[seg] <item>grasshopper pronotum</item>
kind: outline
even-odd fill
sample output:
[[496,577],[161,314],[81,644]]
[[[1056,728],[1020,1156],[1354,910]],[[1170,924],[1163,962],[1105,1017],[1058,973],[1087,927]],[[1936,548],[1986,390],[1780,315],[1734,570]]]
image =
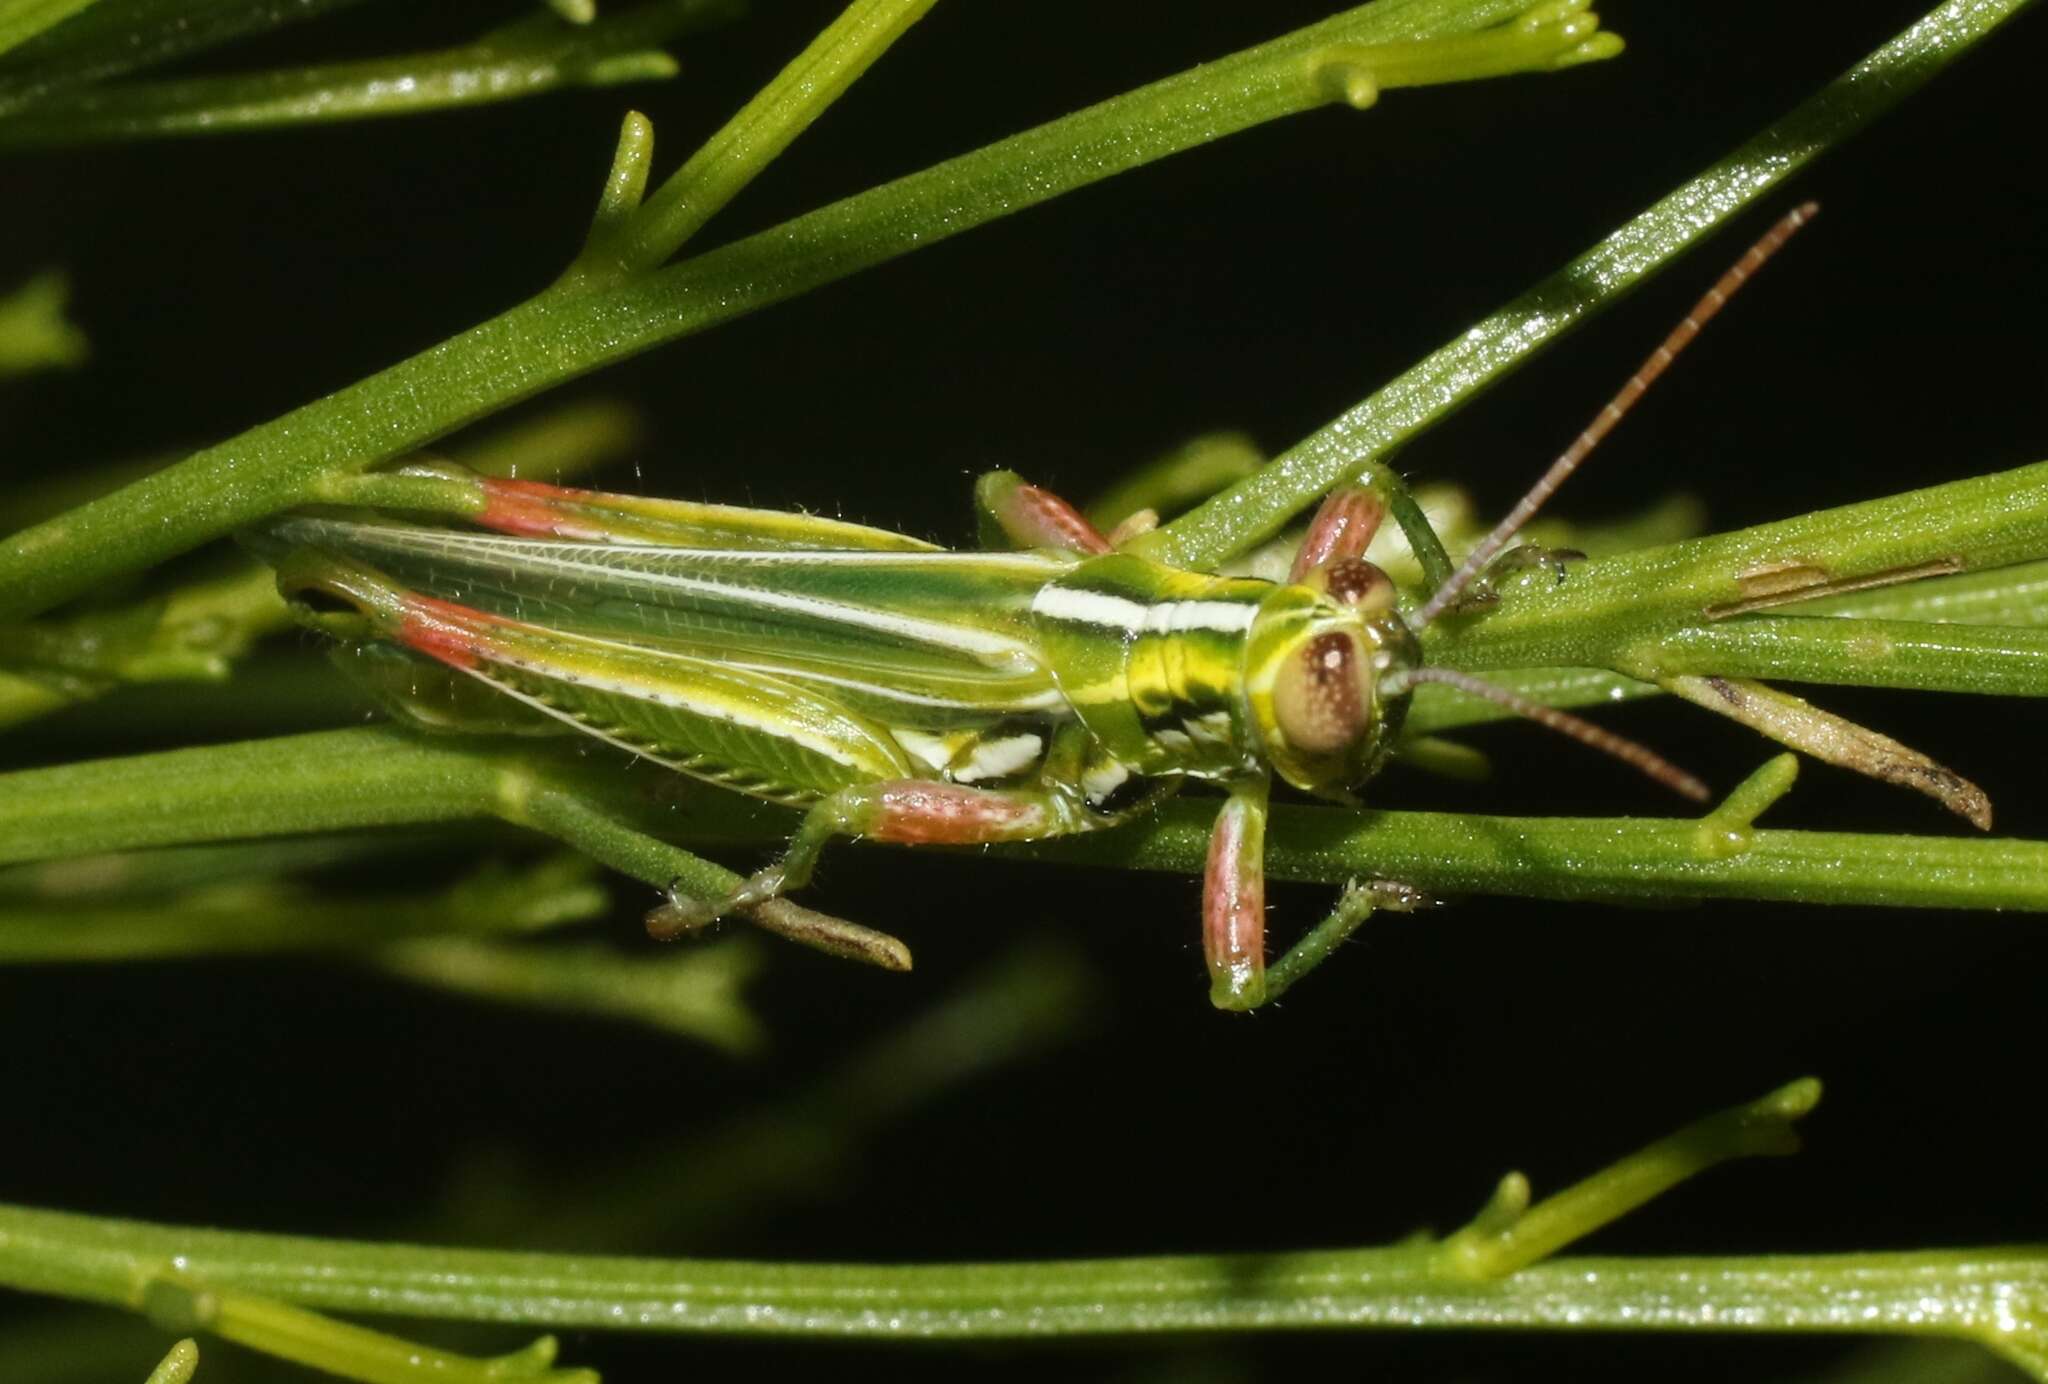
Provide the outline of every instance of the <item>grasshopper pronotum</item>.
[[[1385,476],[1324,501],[1284,583],[1181,571],[1121,551],[1068,504],[1006,472],[985,476],[976,491],[985,534],[1009,551],[953,552],[892,532],[812,516],[629,497],[464,475],[481,493],[480,532],[322,517],[287,518],[258,542],[278,560],[281,586],[307,621],[353,642],[390,644],[471,676],[536,711],[692,776],[807,810],[782,859],[724,899],[675,899],[664,912],[671,927],[689,927],[804,885],[831,837],[956,844],[1037,839],[1112,826],[1190,779],[1224,789],[1204,876],[1203,937],[1215,1004],[1237,1010],[1262,1004],[1328,949],[1291,951],[1267,981],[1262,846],[1270,780],[1348,803],[1394,751],[1413,688],[1434,680],[1489,698],[1617,756],[1688,796],[1705,799],[1705,786],[1637,744],[1420,658],[1417,632],[1455,606],[1519,530],[1734,291],[1813,213],[1810,205],[1789,213],[1727,272],[1509,514],[1424,601],[1404,613],[1392,581],[1363,555],[1398,483]],[[1377,901],[1412,906],[1416,892],[1383,882]],[[1396,504],[1403,529],[1427,521]]]

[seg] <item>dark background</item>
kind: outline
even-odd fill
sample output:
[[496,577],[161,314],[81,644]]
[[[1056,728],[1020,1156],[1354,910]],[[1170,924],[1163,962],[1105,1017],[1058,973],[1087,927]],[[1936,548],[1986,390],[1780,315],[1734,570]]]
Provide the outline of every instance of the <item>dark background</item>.
[[[1273,1011],[1233,1020],[1204,1003],[1193,882],[842,849],[816,898],[901,933],[918,952],[914,976],[886,977],[781,948],[754,991],[777,1036],[772,1054],[742,1065],[645,1032],[451,1001],[317,962],[70,968],[0,976],[8,1126],[0,1199],[36,1205],[282,1231],[382,1235],[448,1222],[450,1201],[545,1195],[810,1085],[1026,938],[1074,951],[1096,978],[1068,1041],[891,1122],[810,1195],[738,1213],[723,1232],[648,1248],[762,1258],[932,1260],[1357,1244],[1460,1221],[1509,1166],[1551,1189],[1689,1118],[1811,1072],[1830,1088],[1799,1160],[1726,1169],[1596,1237],[1592,1250],[1659,1254],[1955,1246],[2048,1239],[2039,1168],[2041,930],[2030,918],[1730,904],[1656,912],[1481,900],[1418,921],[1387,921]],[[1240,427],[1278,451],[1736,145],[1919,13],[1918,5],[1612,4],[1628,57],[1563,77],[1391,94],[1369,114],[1333,109],[1271,125],[1026,213],[568,387],[644,406],[653,438],[624,488],[826,511],[964,541],[971,474],[1008,465],[1078,496],[1200,430]],[[543,286],[576,247],[623,108],[653,116],[665,172],[833,12],[791,2],[683,46],[679,81],[388,123],[26,156],[0,162],[0,277],[64,263],[96,352],[90,369],[0,391],[0,471],[26,477],[223,438],[424,347]],[[2042,459],[2039,84],[2045,22],[2034,13],[1687,260],[1405,453],[1411,477],[1459,479],[1494,509],[1509,502],[1749,237],[1801,197],[1827,211],[1575,483],[1565,511],[1618,515],[1682,488],[1726,528]],[[1328,13],[1325,3],[943,4],[706,234],[707,246]],[[1827,1340],[1336,1335],[1030,1349],[863,1349],[855,1362],[909,1376],[1250,1377],[1326,1367],[1401,1379],[1804,1377],[1852,1349]],[[2003,835],[2043,836],[2039,710],[2015,701],[1830,690],[1821,699],[1948,762],[1991,792]],[[1390,771],[1378,802],[1541,813],[1667,811],[1652,789],[1512,725],[1470,737],[1497,758],[1497,782],[1476,788]],[[564,1357],[625,1381],[722,1368],[842,1368],[838,1347],[571,1335]],[[1920,799],[1812,765],[1771,823],[1947,834],[1965,829]],[[248,60],[387,51],[473,32],[504,6],[445,4],[424,21],[380,5],[305,29]],[[1730,785],[1766,754],[1756,739],[1689,709],[1640,704],[1603,717]],[[1321,891],[1278,889],[1276,931],[1319,917]],[[21,763],[80,752],[60,725],[4,753]],[[501,1242],[530,1243],[500,1206]]]

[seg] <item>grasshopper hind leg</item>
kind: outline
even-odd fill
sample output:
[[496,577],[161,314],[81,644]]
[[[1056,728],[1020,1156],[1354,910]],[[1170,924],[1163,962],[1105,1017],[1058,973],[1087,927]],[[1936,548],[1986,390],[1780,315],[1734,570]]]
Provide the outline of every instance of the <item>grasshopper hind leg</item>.
[[931,779],[904,778],[847,786],[812,805],[782,856],[723,899],[708,902],[674,895],[661,913],[668,928],[691,930],[734,910],[763,903],[808,884],[824,847],[834,838],[845,837],[908,845],[972,845],[1044,839],[1098,829],[1118,819],[1090,809],[1080,794],[1059,783],[1016,788],[983,788]]
[[1091,556],[1112,552],[1112,542],[1072,504],[1050,491],[1029,483],[1012,471],[1001,470],[985,473],[977,480],[974,496],[979,536],[982,546],[991,550],[1053,548]]

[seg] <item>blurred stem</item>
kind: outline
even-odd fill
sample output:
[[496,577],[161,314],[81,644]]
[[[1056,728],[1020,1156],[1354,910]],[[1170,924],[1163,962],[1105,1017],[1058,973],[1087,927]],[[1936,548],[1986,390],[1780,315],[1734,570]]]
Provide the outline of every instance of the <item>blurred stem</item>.
[[605,891],[591,881],[588,863],[570,856],[515,872],[489,867],[445,889],[354,895],[336,891],[315,891],[265,878],[220,884],[181,895],[166,888],[134,901],[0,899],[0,964],[138,960],[158,957],[303,951],[358,952],[402,939],[445,934],[525,934],[590,920],[606,911]]
[[506,421],[477,436],[454,452],[463,466],[480,474],[514,479],[523,478],[561,484],[636,453],[645,444],[646,432],[639,410],[619,400],[595,397],[563,401],[535,414]]
[[0,113],[12,112],[59,91],[206,50],[251,34],[277,30],[361,0],[294,0],[282,6],[274,0],[153,0],[145,5],[131,0],[118,4],[94,4],[32,38],[0,60]]
[[[494,844],[483,832],[457,829],[445,833],[375,832],[299,836],[269,840],[168,848],[100,855],[0,868],[0,902],[96,904],[161,900],[171,894],[304,872],[361,865],[373,859],[395,868],[454,846],[485,847]],[[565,883],[572,871],[554,880]]]
[[1031,943],[959,980],[940,1003],[810,1077],[789,1096],[738,1111],[702,1134],[658,1143],[601,1161],[564,1187],[556,1181],[506,1199],[516,1210],[484,1227],[488,1240],[560,1248],[597,1245],[614,1252],[650,1243],[700,1243],[750,1217],[786,1213],[789,1201],[830,1196],[830,1189],[846,1185],[861,1152],[906,1115],[1001,1068],[1032,1059],[1090,1027],[1105,996],[1080,962],[1067,948]]
[[[88,356],[88,343],[82,331],[68,321],[63,313],[69,296],[68,281],[61,272],[49,271],[34,276],[20,288],[0,298],[0,378],[46,369],[77,366]],[[0,48],[4,48],[5,21],[0,18]]]
[[93,4],[96,0],[0,0],[0,55]]
[[1947,0],[1727,157],[1626,224],[1593,248],[1241,482],[1131,546],[1132,551],[1176,567],[1209,568],[1268,539],[1329,490],[1381,464],[1400,446],[1475,396],[1478,391],[1556,340],[1754,201],[1764,197],[1818,154],[1863,128],[2025,7],[2027,0]]
[[1625,1329],[1896,1334],[1971,1339],[2048,1378],[2048,1246],[2015,1246],[1962,1251],[1666,1258],[1543,1258],[1722,1159],[1793,1148],[1787,1124],[1812,1107],[1819,1085],[1805,1080],[1695,1125],[1532,1207],[1526,1180],[1512,1173],[1470,1225],[1442,1241],[1420,1238],[1381,1248],[1062,1262],[887,1266],[636,1259],[467,1251],[200,1230],[0,1207],[0,1280],[22,1289],[130,1307],[161,1264],[177,1261],[183,1279],[221,1297],[246,1294],[319,1309],[546,1326],[890,1340],[976,1340],[1314,1328]]
[[674,76],[676,61],[653,46],[732,13],[731,0],[659,0],[590,26],[570,26],[550,14],[519,21],[462,47],[356,62],[290,68],[264,72],[90,86],[48,97],[12,115],[0,116],[0,148],[67,146],[81,143],[229,132],[294,124],[401,115],[515,99],[566,86],[602,86]]
[[[748,313],[1120,172],[1280,116],[1345,98],[1319,80],[1318,58],[1334,44],[1398,44],[1418,36],[1463,33],[1522,11],[1516,0],[1412,0],[1391,10],[1370,5],[1146,87],[663,270],[587,294],[546,294],[395,366],[87,505],[0,542],[0,621],[39,613],[124,572],[143,568],[285,508],[322,501],[334,479],[378,467],[503,407],[593,369]],[[1549,65],[1561,56],[1549,30],[1528,40],[1530,65]]]
[[172,681],[224,682],[233,665],[258,638],[289,626],[290,620],[269,569],[243,562],[227,575],[206,579],[127,605],[16,625],[0,625],[0,729],[103,694],[121,684]]
[[601,943],[570,946],[524,947],[459,936],[423,937],[380,949],[372,960],[379,969],[408,981],[499,1002],[632,1022],[709,1044],[734,1055],[754,1052],[766,1041],[765,1029],[740,998],[741,987],[761,969],[762,953],[741,940],[671,951],[655,956],[625,953]]

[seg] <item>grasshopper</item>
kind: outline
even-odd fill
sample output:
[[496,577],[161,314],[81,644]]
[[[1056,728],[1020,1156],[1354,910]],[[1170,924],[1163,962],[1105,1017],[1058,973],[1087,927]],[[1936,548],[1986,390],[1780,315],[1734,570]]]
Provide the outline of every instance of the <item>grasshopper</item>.
[[[1414,688],[1433,681],[1489,698],[1619,757],[1691,798],[1705,799],[1705,785],[1639,745],[1461,673],[1423,664],[1418,633],[1462,602],[1526,522],[1735,290],[1813,213],[1809,205],[1790,214],[1734,264],[1519,503],[1428,598],[1406,610],[1392,580],[1363,554],[1390,509],[1419,552],[1437,539],[1389,474],[1334,492],[1316,513],[1285,582],[1177,570],[1123,551],[1066,502],[1006,471],[984,476],[975,489],[987,551],[948,551],[900,533],[807,515],[633,497],[436,471],[474,489],[476,532],[350,517],[294,516],[273,524],[258,543],[278,563],[281,589],[304,620],[358,648],[393,650],[455,670],[546,717],[697,778],[805,810],[783,856],[723,899],[673,898],[662,914],[670,930],[689,928],[803,886],[832,837],[953,845],[1041,839],[1114,826],[1191,780],[1223,790],[1204,876],[1203,941],[1214,1003],[1230,1010],[1259,1006],[1329,949],[1327,936],[1304,966],[1301,943],[1267,977],[1262,852],[1270,782],[1348,804],[1394,752]],[[1382,881],[1366,897],[1394,908],[1426,903],[1414,890]]]

